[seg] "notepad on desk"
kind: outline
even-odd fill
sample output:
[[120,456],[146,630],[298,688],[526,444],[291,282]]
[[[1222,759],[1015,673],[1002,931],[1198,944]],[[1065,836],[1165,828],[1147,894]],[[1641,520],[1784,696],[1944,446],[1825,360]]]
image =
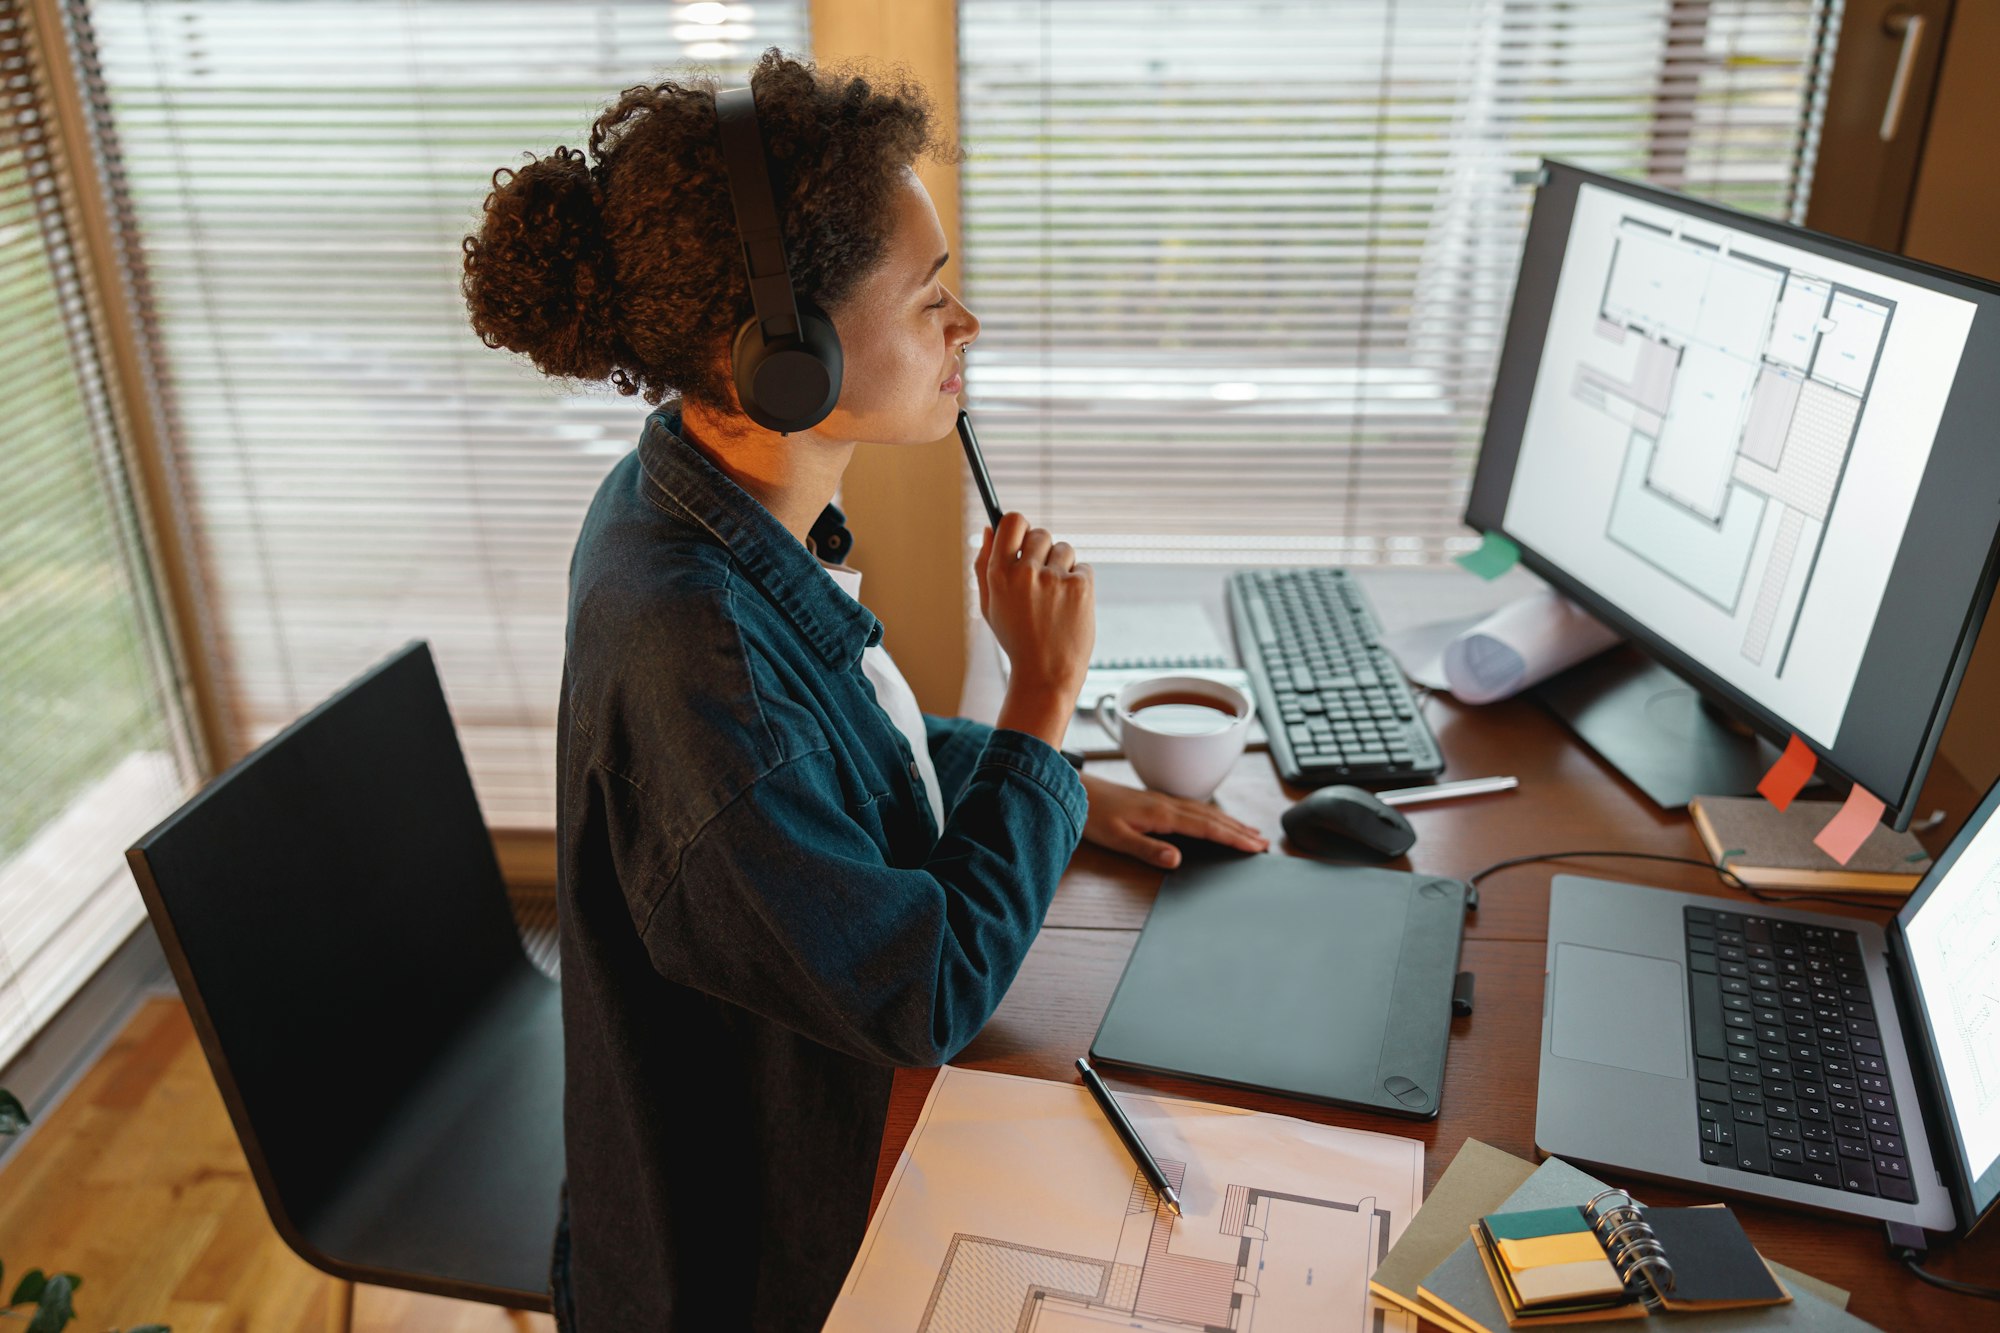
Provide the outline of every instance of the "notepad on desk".
[[[1199,676],[1228,683],[1254,696],[1248,672],[1237,665],[1203,606],[1196,601],[1123,603],[1098,607],[1094,652],[1063,747],[1096,759],[1120,754],[1120,744],[1098,724],[1094,714],[1099,699],[1115,694],[1132,680],[1167,673]],[[1253,720],[1246,743],[1251,749],[1268,743],[1261,719]]]
[[1697,796],[1690,802],[1689,811],[1709,856],[1753,888],[1908,894],[1932,865],[1928,854],[1912,834],[1875,826],[1846,864],[1838,863],[1815,843],[1815,838],[1839,809],[1838,802],[1795,800],[1783,811],[1762,797]]

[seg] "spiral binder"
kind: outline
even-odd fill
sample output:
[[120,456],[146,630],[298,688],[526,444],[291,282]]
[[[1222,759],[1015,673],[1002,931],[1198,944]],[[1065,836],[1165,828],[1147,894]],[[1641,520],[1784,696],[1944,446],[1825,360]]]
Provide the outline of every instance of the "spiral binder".
[[1592,1196],[1582,1208],[1621,1281],[1650,1307],[1666,1303],[1675,1286],[1674,1269],[1652,1226],[1645,1221],[1643,1206],[1625,1191],[1609,1187]]
[[1203,653],[1199,654],[1129,656],[1093,658],[1089,665],[1089,670],[1152,670],[1156,671],[1198,669],[1220,670],[1229,668],[1229,660],[1220,653]]

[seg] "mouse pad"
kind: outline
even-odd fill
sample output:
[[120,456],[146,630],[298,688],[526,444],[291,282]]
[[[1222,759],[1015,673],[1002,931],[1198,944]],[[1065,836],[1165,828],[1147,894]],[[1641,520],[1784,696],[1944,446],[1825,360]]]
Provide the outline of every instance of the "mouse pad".
[[1185,861],[1164,883],[1089,1053],[1101,1061],[1419,1118],[1437,1115],[1464,919],[1465,885],[1439,876],[1329,863],[1276,852]]

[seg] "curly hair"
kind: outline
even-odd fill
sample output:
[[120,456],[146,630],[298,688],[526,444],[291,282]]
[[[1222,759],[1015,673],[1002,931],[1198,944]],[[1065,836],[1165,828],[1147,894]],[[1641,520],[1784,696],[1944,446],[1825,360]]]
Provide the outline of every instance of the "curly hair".
[[[564,146],[519,168],[495,170],[477,231],[463,240],[463,289],[473,329],[487,346],[523,353],[546,375],[610,382],[657,405],[669,393],[715,409],[735,406],[728,347],[752,309],[719,141],[713,77],[629,88],[591,127],[587,154]],[[750,76],[795,288],[830,314],[884,258],[897,177],[923,155],[945,163],[961,160],[960,150],[933,137],[931,104],[923,88],[900,71],[886,84],[853,68],[826,70],[767,49]]]

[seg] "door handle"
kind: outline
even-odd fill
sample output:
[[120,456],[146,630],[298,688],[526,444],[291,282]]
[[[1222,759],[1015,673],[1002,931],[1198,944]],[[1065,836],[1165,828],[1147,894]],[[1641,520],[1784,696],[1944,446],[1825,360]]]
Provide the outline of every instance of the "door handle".
[[1914,62],[1925,27],[1925,18],[1901,8],[1884,15],[1883,26],[1885,34],[1902,40],[1879,130],[1879,139],[1886,143],[1896,138],[1909,89]]

